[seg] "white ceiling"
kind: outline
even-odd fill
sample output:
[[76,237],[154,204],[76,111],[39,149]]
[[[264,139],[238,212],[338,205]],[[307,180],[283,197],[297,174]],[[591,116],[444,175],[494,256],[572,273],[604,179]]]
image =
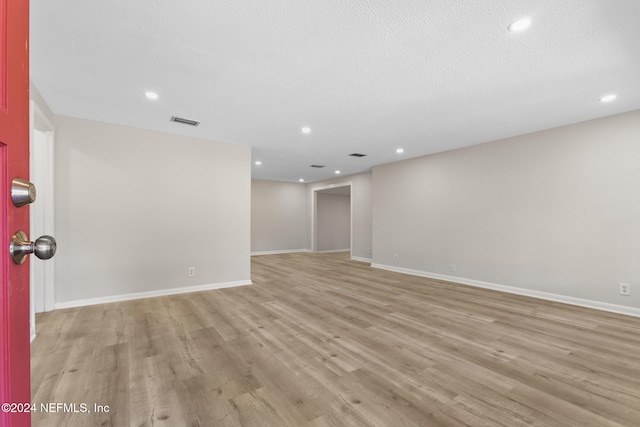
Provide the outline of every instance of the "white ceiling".
[[[364,171],[375,165],[466,146],[619,113],[640,108],[640,0],[485,0],[481,1],[419,0],[124,0],[113,1],[31,0],[31,78],[55,113],[251,146],[253,159],[263,161],[261,166],[252,165],[253,178],[308,182],[332,177],[337,168],[344,175]],[[533,25],[523,33],[511,34],[506,26],[521,16],[532,17]],[[196,128],[168,121],[174,115],[202,121]],[[606,105],[598,100],[607,93],[618,93],[617,100]],[[151,90],[160,94],[157,102],[145,99],[144,92]],[[369,155],[360,159],[346,156],[355,151]],[[307,136],[301,132],[303,125],[313,129]],[[323,169],[310,169],[310,164],[325,164]],[[396,155],[397,146],[406,150]]]

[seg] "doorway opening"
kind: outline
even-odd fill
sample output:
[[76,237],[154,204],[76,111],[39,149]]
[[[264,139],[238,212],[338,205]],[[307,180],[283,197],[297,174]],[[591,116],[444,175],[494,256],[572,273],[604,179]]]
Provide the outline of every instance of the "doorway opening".
[[311,247],[313,252],[338,252],[349,251],[350,258],[352,254],[352,235],[353,223],[352,216],[353,210],[351,193],[352,187],[351,182],[313,189],[312,202],[312,243]]

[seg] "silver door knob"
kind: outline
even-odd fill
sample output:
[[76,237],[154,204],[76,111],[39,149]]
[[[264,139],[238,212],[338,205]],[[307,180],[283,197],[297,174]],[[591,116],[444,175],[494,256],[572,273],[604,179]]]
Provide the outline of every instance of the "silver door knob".
[[23,264],[27,255],[33,253],[39,258],[44,260],[52,258],[55,255],[57,247],[56,241],[52,236],[44,235],[39,238],[34,242],[29,241],[26,234],[21,231],[19,231],[13,235],[10,245],[10,253],[12,258],[16,264]]

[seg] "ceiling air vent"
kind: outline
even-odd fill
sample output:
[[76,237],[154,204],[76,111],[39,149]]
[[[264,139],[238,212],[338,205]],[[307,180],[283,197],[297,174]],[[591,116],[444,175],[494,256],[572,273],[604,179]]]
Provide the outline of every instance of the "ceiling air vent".
[[194,126],[198,126],[200,123],[200,121],[193,120],[179,117],[175,116],[171,116],[171,121],[188,125]]
[[326,165],[322,165],[312,164],[314,165],[310,165],[310,167],[315,168],[324,168],[325,166]]
[[357,157],[365,157],[366,155],[367,154],[355,153],[351,153],[353,154],[349,154],[348,156]]

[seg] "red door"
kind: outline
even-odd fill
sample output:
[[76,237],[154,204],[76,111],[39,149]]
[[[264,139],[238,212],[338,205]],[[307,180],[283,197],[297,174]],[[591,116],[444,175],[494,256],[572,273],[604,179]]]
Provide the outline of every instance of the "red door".
[[10,188],[13,177],[29,179],[29,76],[28,33],[29,0],[0,0],[0,205],[1,211],[0,242],[0,402],[3,406],[0,412],[0,426],[30,426],[30,412],[10,412],[6,409],[22,409],[16,405],[12,408],[4,404],[30,403],[29,260],[21,265],[15,264],[9,256],[9,243],[12,235],[19,230],[29,231],[29,206],[15,207],[11,201]]

